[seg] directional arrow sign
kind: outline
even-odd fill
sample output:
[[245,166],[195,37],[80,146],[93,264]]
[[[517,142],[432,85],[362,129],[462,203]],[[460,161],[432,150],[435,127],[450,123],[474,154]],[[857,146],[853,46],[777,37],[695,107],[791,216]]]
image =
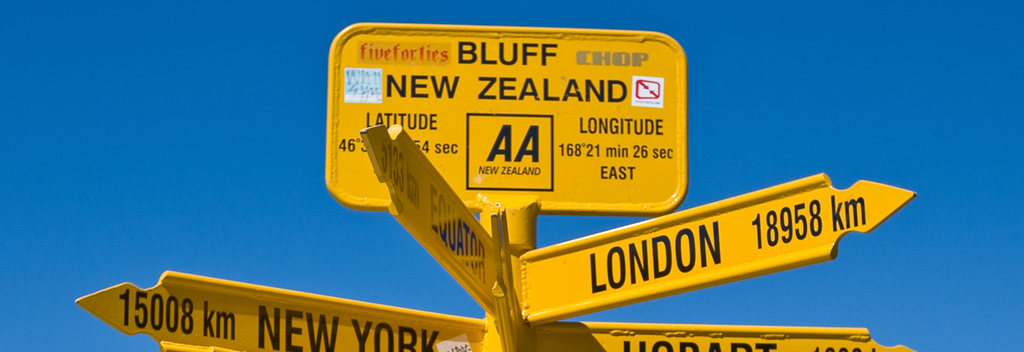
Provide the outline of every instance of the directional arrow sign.
[[803,266],[835,259],[839,239],[849,231],[869,232],[916,196],[913,192],[877,183],[861,181],[844,191],[833,189],[827,175],[821,174],[774,187],[526,253],[522,256],[523,272],[523,303],[526,319],[534,325]]
[[209,351],[196,346],[217,346],[216,350],[333,352],[338,351],[382,351],[427,352],[448,352],[452,346],[467,346],[481,352],[485,326],[481,320],[450,316],[240,283],[167,271],[154,288],[141,289],[129,283],[124,283],[78,299],[76,303],[117,330],[130,335],[145,333],[158,341],[166,351]]
[[553,323],[537,327],[537,352],[558,352],[562,351],[589,352],[786,352],[794,351],[819,352],[913,352],[904,346],[886,347],[882,346],[872,340],[867,330],[862,328],[826,328],[792,327],[643,324],[629,323]]
[[364,129],[361,134],[379,181],[386,184],[390,192],[391,203],[389,209],[395,217],[488,312],[494,312],[494,299],[491,290],[496,278],[493,243],[489,234],[402,128],[397,124],[390,129],[384,126],[377,126]]

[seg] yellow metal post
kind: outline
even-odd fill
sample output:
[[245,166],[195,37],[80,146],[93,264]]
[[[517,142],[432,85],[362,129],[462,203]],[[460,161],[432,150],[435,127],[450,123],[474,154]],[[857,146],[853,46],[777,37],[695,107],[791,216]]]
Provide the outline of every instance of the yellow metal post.
[[522,279],[520,256],[536,247],[536,220],[540,208],[534,198],[523,197],[498,200],[481,195],[481,203],[485,205],[485,212],[481,214],[481,221],[484,226],[490,228],[495,249],[496,259],[495,267],[498,273],[493,292],[495,296],[496,313],[486,315],[487,331],[486,344],[500,343],[502,351],[536,351],[536,333],[526,325],[522,315],[523,309],[521,305]]
[[[536,249],[536,236],[537,218],[540,212],[540,207],[535,197],[524,196],[516,197],[511,196],[495,197],[482,195],[478,197],[487,215],[497,214],[497,207],[503,208],[507,214],[508,228],[508,238],[512,255],[518,257],[528,251]],[[481,216],[481,222],[485,228],[490,228],[490,216]]]

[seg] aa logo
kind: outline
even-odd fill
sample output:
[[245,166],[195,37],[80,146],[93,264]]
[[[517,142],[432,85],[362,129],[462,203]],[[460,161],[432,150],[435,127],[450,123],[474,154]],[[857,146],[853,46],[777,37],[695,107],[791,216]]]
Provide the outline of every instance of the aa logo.
[[[504,124],[501,128],[486,161],[490,162],[494,161],[496,157],[503,155],[506,162],[512,161],[512,125]],[[535,163],[539,161],[538,148],[538,134],[539,126],[535,125],[530,125],[525,136],[519,146],[518,151],[515,153],[514,162],[521,162],[525,156],[530,157],[530,161]]]
[[549,115],[477,114],[470,113],[468,117],[467,130],[467,189],[492,190],[553,191],[554,170],[553,159],[553,117]]

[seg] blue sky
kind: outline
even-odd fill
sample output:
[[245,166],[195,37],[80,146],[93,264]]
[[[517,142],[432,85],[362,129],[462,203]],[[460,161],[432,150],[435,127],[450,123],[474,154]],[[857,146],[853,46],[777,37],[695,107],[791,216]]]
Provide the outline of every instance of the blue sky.
[[[125,281],[149,288],[168,270],[449,314],[482,317],[484,312],[389,214],[354,211],[336,204],[323,183],[328,48],[336,33],[357,22],[465,24],[650,30],[669,34],[685,48],[689,65],[689,189],[682,210],[823,172],[841,189],[862,178],[916,191],[919,196],[873,233],[846,236],[834,261],[585,316],[577,320],[711,324],[867,327],[879,344],[902,344],[920,351],[1013,349],[1024,323],[1024,210],[1020,177],[1024,172],[1024,8],[1015,2],[905,2],[714,4],[625,2],[549,3],[319,2],[296,5],[266,2],[183,3],[7,2],[0,6],[0,303],[0,338],[10,350],[158,350],[149,336],[123,336],[74,304],[76,298]],[[642,218],[545,216],[539,219],[538,244],[549,245],[634,222]]]

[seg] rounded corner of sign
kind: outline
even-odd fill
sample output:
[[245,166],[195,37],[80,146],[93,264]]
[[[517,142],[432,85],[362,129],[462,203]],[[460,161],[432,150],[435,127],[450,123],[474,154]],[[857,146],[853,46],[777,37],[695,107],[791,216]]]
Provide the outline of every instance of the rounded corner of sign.
[[335,38],[335,40],[342,39],[346,39],[357,34],[374,29],[375,27],[379,27],[381,24],[376,23],[364,22],[357,22],[349,25],[342,29]]
[[371,31],[377,27],[381,26],[383,24],[373,23],[362,22],[358,23],[355,23],[348,26],[341,30],[335,37],[332,42],[330,52],[333,53],[340,51],[346,42],[356,35]]
[[686,55],[685,50],[677,40],[669,35],[661,32],[655,31],[646,31],[645,34],[646,37],[654,41],[660,42],[669,47],[673,52],[678,53],[679,57],[684,65],[686,64]]
[[[689,182],[688,177],[688,170],[687,163],[684,159],[680,159],[680,176],[675,191],[665,202],[653,205],[651,213],[662,215],[676,211],[681,205],[687,195]],[[681,148],[685,151],[685,143]]]
[[687,56],[684,48],[680,44],[670,37],[669,38],[671,41],[670,47],[676,52],[677,52],[682,63],[683,67],[685,67],[688,65]]
[[647,213],[654,215],[663,215],[671,213],[677,210],[684,200],[686,193],[686,184],[684,180],[680,188],[673,196],[673,197],[664,203],[654,205],[645,209]]
[[344,191],[345,190],[329,183],[328,181],[327,186],[329,192],[338,203],[350,209],[364,211],[378,211],[387,210],[387,205],[380,206],[371,202],[364,198],[355,197]]
[[361,210],[365,210],[360,208],[365,206],[365,204],[356,201],[355,197],[352,197],[345,193],[339,193],[332,190],[331,193],[334,199],[340,204],[348,208],[352,209]]
[[674,211],[679,208],[685,199],[688,189],[688,183],[684,180],[681,184],[679,190],[676,195],[676,196],[667,207],[669,212]]

